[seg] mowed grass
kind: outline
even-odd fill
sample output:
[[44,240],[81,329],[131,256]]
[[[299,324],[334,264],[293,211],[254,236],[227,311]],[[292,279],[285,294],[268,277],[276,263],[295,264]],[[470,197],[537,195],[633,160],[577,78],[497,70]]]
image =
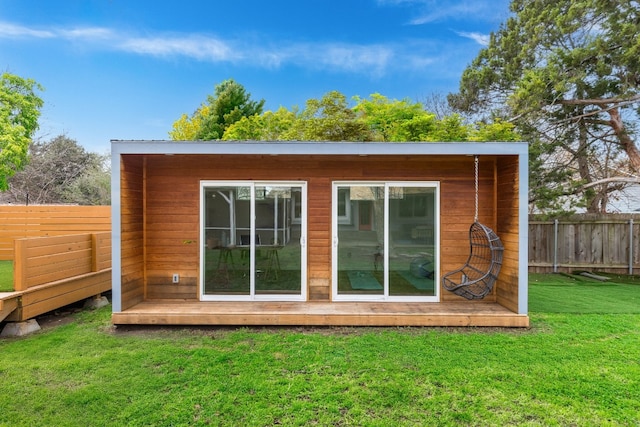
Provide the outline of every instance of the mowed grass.
[[[110,325],[110,308],[78,313],[72,323],[22,338],[0,339],[0,426],[100,426],[107,425],[156,426],[227,425],[237,426],[304,425],[410,426],[437,425],[638,425],[640,421],[640,312],[640,284],[582,282],[560,276],[532,275],[530,289],[531,329],[461,328],[124,328],[114,330]],[[606,312],[602,305],[617,308],[615,313]]]
[[0,260],[0,292],[6,292],[13,291],[13,261]]
[[530,274],[529,279],[529,310],[533,312],[591,314],[640,314],[640,278],[631,276],[602,275],[611,279],[607,281],[600,281],[577,275],[569,276],[559,274],[553,275],[544,275]]

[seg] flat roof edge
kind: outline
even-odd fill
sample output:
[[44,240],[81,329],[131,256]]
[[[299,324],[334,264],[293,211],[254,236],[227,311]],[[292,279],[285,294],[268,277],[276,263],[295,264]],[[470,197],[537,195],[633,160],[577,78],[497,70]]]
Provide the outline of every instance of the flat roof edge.
[[518,155],[528,151],[528,144],[524,142],[350,142],[284,141],[280,142],[240,141],[177,141],[111,140],[112,154],[226,154],[313,155],[404,155],[416,154],[425,155]]

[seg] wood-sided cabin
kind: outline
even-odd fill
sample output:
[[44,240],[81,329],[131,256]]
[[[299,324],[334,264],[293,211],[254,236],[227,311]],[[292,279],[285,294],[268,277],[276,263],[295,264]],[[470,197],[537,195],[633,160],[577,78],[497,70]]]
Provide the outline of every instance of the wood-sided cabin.
[[[529,322],[527,311],[527,228],[528,150],[526,143],[426,143],[127,141],[112,141],[113,324],[224,325],[478,326],[527,327]],[[470,250],[469,227],[474,222],[476,189],[474,158],[478,157],[478,219],[497,233],[505,246],[502,268],[490,294],[480,300],[466,300],[442,288],[441,276],[465,263]]]

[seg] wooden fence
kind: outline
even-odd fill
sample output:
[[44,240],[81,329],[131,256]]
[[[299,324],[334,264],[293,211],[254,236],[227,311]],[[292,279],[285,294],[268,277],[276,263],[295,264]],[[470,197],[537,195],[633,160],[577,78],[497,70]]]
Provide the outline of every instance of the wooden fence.
[[577,270],[592,270],[615,273],[628,274],[640,274],[640,214],[608,214],[600,215],[584,214],[556,220],[541,220],[535,216],[529,217],[529,272],[545,273],[550,272],[571,272]]
[[15,240],[14,279],[14,291],[22,291],[32,287],[62,280],[111,268],[111,233],[106,231],[101,233],[20,239]]
[[12,321],[22,321],[75,302],[111,290],[111,232],[21,239],[15,240],[14,279],[14,293],[18,299],[17,308],[6,319]]
[[53,236],[100,232],[107,232],[111,230],[111,206],[75,206],[53,205],[40,205],[38,206],[0,206],[0,260],[14,260],[14,240],[23,238]]

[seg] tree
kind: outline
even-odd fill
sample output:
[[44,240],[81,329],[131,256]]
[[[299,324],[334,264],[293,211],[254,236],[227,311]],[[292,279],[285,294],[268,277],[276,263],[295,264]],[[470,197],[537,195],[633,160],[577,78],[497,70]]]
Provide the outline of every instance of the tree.
[[183,114],[173,125],[173,130],[168,133],[173,140],[191,139],[204,140],[216,140],[222,138],[226,129],[231,125],[244,117],[249,117],[262,113],[265,101],[252,101],[251,96],[241,84],[230,79],[216,85],[214,95],[208,95],[206,103],[202,105],[189,117]]
[[34,134],[38,127],[38,120],[43,102],[36,94],[37,89],[42,92],[43,88],[32,79],[25,79],[5,72],[0,78],[0,192],[8,189],[8,179],[24,167],[27,161],[29,145]]
[[203,104],[193,113],[191,117],[184,113],[178,120],[173,123],[173,130],[169,132],[169,135],[172,140],[180,140],[184,141],[197,139],[196,136],[203,124],[204,119],[209,113],[210,109],[210,105]]
[[106,156],[101,156],[95,153],[88,152],[74,140],[62,135],[47,142],[33,142],[29,149],[30,161],[28,165],[9,180],[9,188],[3,196],[3,201],[23,204],[30,203],[39,204],[54,203],[109,204],[110,198],[110,175],[109,168],[105,166],[107,161]]
[[391,100],[381,94],[375,93],[368,99],[355,98],[357,103],[354,109],[371,131],[373,140],[380,141],[424,141],[436,128],[437,120],[435,115],[424,110],[423,105],[419,103],[406,100]]
[[514,124],[499,119],[470,125],[459,114],[451,114],[438,119],[435,114],[425,110],[424,104],[407,100],[392,100],[380,94],[371,94],[369,100],[354,96],[355,106],[349,107],[346,96],[338,91],[327,92],[321,99],[311,99],[306,102],[306,108],[299,114],[295,109],[291,111],[283,107],[274,112],[268,111],[262,114],[243,118],[228,127],[223,136],[222,140],[269,140],[273,141],[294,140],[329,141],[387,141],[392,142],[421,141],[510,141],[521,139],[514,130]]
[[97,155],[96,161],[91,163],[82,174],[77,177],[70,185],[65,188],[62,197],[63,202],[83,205],[111,205],[111,178],[110,165],[108,156],[103,156]]
[[276,112],[267,111],[262,114],[242,118],[228,127],[223,136],[222,140],[245,140],[268,141],[284,140],[288,137],[290,129],[292,128],[297,118],[296,112],[288,110],[284,107],[280,107]]
[[434,92],[420,99],[420,101],[423,105],[425,110],[430,112],[434,114],[438,120],[450,115],[454,114],[456,112],[449,103],[446,95],[438,92]]
[[291,128],[287,131],[284,139],[291,140],[320,141],[372,141],[373,137],[366,124],[348,104],[346,96],[338,91],[329,91],[319,99],[310,99],[306,101],[305,109],[301,112]]
[[565,202],[575,204],[580,199],[590,212],[606,210],[608,194],[621,188],[620,184],[628,174],[640,174],[640,153],[634,140],[639,117],[640,92],[640,8],[634,0],[513,0],[511,4],[512,16],[491,36],[489,45],[483,49],[462,75],[459,93],[449,95],[450,105],[466,113],[496,115],[513,121],[522,135],[531,142],[531,202],[543,210],[562,209]]

